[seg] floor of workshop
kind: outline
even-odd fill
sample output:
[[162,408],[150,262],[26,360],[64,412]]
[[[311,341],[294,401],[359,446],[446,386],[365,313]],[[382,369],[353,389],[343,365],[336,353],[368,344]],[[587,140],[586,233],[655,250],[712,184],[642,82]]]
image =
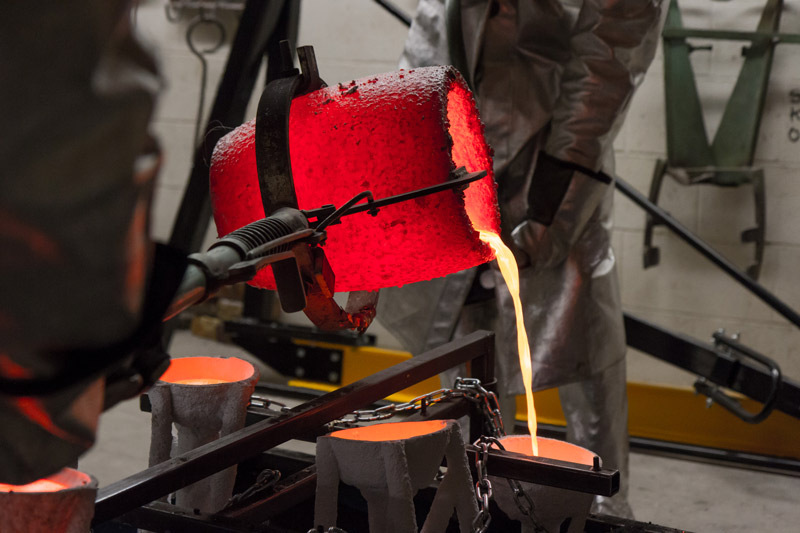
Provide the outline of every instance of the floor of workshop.
[[[797,531],[800,523],[800,478],[637,453],[631,453],[630,500],[637,520],[698,532],[752,532],[761,531],[784,532]],[[133,400],[118,405],[102,416],[96,445],[80,460],[79,469],[94,475],[103,486],[146,468],[150,434],[149,414],[139,411],[138,401]],[[247,356],[242,350],[195,337],[185,331],[178,331],[174,338],[170,352],[175,357],[192,355],[227,356]],[[306,444],[307,449],[313,449],[312,445]]]

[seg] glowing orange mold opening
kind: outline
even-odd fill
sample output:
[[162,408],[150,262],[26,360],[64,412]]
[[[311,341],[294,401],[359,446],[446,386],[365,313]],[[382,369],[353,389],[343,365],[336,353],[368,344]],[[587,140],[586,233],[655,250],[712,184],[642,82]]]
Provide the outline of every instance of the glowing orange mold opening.
[[410,422],[386,423],[337,431],[330,434],[330,436],[343,439],[352,440],[376,442],[402,440],[433,433],[446,427],[446,422],[441,420],[430,420],[432,421]]
[[[339,206],[361,191],[368,190],[378,199],[442,183],[453,169],[464,165],[469,172],[487,170],[489,176],[470,185],[463,195],[449,191],[382,208],[376,218],[364,213],[342,218],[342,224],[330,227],[325,250],[336,277],[336,291],[369,290],[437,278],[494,259],[493,249],[480,240],[476,229],[499,233],[499,217],[490,150],[483,136],[483,129],[472,97],[462,78],[453,67],[429,67],[414,70],[393,72],[322,89],[293,100],[290,116],[289,137],[293,178],[300,209],[313,209],[329,203]],[[215,220],[220,236],[265,216],[258,183],[254,143],[255,120],[226,135],[216,146],[211,166],[210,189]],[[275,289],[271,269],[265,269],[250,283],[258,287]]]
[[160,380],[169,383],[189,385],[207,385],[241,381],[252,377],[255,371],[253,365],[246,361],[236,358],[196,357],[173,358],[166,372],[161,376]]
[[66,468],[51,476],[23,485],[13,485],[0,483],[0,492],[31,493],[41,493],[56,492],[68,489],[80,488],[91,483],[91,477],[88,475],[73,469]]
[[[592,466],[595,454],[590,451],[575,445],[559,440],[537,437],[538,449],[538,456],[542,457]],[[517,436],[508,436],[501,439],[501,442],[506,451],[517,453],[529,456],[531,455],[531,448],[530,437],[526,435],[519,435]]]

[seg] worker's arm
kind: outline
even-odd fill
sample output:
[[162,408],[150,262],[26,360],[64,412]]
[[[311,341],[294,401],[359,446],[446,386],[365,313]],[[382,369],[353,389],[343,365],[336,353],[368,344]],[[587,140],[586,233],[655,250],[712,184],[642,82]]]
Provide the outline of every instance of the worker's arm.
[[604,154],[609,150],[635,88],[639,83],[652,59],[657,42],[660,16],[660,0],[586,0],[580,9],[570,40],[570,59],[565,66],[544,152],[539,155],[529,191],[528,219],[516,227],[513,233],[514,243],[525,252],[534,266],[545,267],[562,262],[607,193],[612,180],[599,172]]

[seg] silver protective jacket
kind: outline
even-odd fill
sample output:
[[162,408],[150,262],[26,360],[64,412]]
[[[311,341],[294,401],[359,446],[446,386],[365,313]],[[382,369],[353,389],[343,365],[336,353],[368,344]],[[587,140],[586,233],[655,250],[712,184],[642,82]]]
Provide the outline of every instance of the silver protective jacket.
[[[401,67],[413,67],[450,62],[446,23],[452,24],[453,15],[445,10],[456,8],[464,43],[462,71],[475,91],[488,142],[493,147],[504,240],[522,260],[521,290],[534,367],[534,391],[582,380],[603,371],[624,358],[625,345],[615,260],[610,241],[613,185],[595,178],[600,169],[613,176],[612,144],[632,95],[654,55],[659,34],[660,0],[463,0],[453,3],[442,0],[421,0],[401,60]],[[464,271],[439,280],[383,291],[379,319],[415,354],[449,340],[456,330],[475,271]],[[492,327],[498,332],[498,377],[506,394],[522,394],[515,342],[515,320],[508,292],[496,272],[486,272],[481,279],[497,285],[497,320],[475,326]],[[534,178],[540,152],[575,169],[550,222],[542,225],[531,212],[529,200],[539,186]]]

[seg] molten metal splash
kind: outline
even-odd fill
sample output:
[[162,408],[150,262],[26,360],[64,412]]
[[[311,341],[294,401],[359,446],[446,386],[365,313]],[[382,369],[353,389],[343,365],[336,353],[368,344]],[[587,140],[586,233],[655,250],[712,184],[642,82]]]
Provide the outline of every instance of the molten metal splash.
[[536,437],[537,429],[537,423],[532,391],[532,372],[530,348],[525,328],[522,307],[519,295],[520,288],[518,267],[512,252],[502,241],[498,234],[480,231],[480,238],[494,249],[499,268],[513,299],[516,316],[519,360],[526,396],[528,427],[531,437],[532,455],[538,456],[538,445]]

